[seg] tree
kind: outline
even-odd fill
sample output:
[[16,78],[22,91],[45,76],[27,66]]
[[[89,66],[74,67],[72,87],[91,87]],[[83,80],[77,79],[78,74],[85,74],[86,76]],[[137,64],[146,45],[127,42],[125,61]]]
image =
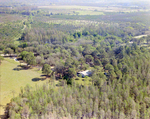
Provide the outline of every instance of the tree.
[[76,38],[78,37],[77,32],[76,31],[73,35],[75,39]]
[[108,64],[105,66],[105,70],[112,71],[114,71],[114,67],[110,64]]
[[93,51],[92,47],[93,48],[92,46],[86,46],[82,53],[84,56],[87,55],[91,55]]
[[10,57],[12,53],[13,55],[14,51],[10,48],[6,48],[8,49],[5,49],[4,53],[6,54],[10,54]]
[[4,46],[3,44],[0,44],[0,50],[3,51],[5,47]]
[[86,36],[90,34],[89,33],[88,31],[84,31],[83,30],[82,35]]
[[85,55],[85,59],[87,63],[88,62],[89,64],[89,62],[93,62],[93,57],[90,55]]
[[81,58],[80,57],[79,62],[81,66],[81,70],[82,69],[84,61],[84,60],[85,59]]
[[23,60],[24,58],[28,53],[27,51],[26,51],[24,51],[20,53],[20,56]]
[[23,60],[29,65],[35,65],[36,63],[36,61],[33,53],[31,52],[30,52],[27,54],[26,55]]
[[82,33],[81,32],[77,32],[78,37],[80,38],[82,35]]
[[37,56],[36,59],[36,63],[38,64],[42,64],[44,61],[43,57],[39,56]]
[[101,66],[102,65],[100,60],[99,59],[95,59],[94,64],[98,66]]
[[74,78],[72,77],[76,76],[76,72],[74,68],[69,68],[68,72],[68,76],[71,78]]
[[46,75],[47,76],[51,74],[52,72],[50,65],[46,64],[45,63],[42,69],[42,73]]
[[18,47],[25,48],[29,45],[25,42],[23,43]]

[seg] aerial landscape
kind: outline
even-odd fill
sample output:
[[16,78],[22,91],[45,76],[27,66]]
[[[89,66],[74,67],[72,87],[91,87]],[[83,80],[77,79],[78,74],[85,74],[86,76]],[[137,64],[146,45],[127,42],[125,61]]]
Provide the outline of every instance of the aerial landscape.
[[0,0],[0,118],[3,119],[150,119],[150,0]]

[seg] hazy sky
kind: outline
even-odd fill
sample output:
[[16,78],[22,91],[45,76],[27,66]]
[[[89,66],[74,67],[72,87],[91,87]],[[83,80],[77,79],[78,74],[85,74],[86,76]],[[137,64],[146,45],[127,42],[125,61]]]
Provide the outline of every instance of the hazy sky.
[[55,3],[59,2],[60,3],[62,2],[73,3],[71,2],[76,3],[132,3],[130,4],[139,2],[143,3],[145,2],[143,1],[148,2],[150,3],[150,0],[0,0],[0,4],[2,2],[12,2],[13,1],[27,3],[43,3],[47,2],[52,3],[50,2]]

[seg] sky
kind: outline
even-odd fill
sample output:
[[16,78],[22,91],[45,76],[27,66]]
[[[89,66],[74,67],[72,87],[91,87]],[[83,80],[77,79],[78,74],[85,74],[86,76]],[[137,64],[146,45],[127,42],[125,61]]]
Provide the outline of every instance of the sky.
[[46,2],[53,3],[57,3],[59,1],[59,3],[63,2],[64,3],[65,2],[70,3],[74,2],[72,3],[126,3],[130,4],[139,2],[144,3],[144,1],[147,2],[149,2],[150,5],[150,0],[4,0],[0,0],[0,4],[2,2],[6,2],[10,3],[10,1],[12,2],[17,1],[15,2],[29,3],[42,3]]

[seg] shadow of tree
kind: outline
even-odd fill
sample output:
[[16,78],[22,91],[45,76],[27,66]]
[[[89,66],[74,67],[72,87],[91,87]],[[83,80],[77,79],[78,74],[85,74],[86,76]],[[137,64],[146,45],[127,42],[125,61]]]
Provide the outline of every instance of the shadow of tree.
[[8,105],[0,105],[0,108],[1,106],[4,110],[4,114],[2,115],[0,115],[0,119],[8,119],[7,116],[6,112],[8,112],[8,107],[9,103],[6,104]]
[[18,71],[22,70],[22,68],[16,67],[18,68],[14,68],[13,70]]
[[24,65],[18,65],[17,67],[12,70],[18,71],[23,70],[27,70],[31,68],[31,67]]
[[43,81],[47,78],[33,78],[32,80],[33,82],[40,81],[40,80]]
[[0,115],[0,119],[6,119],[8,118],[4,115]]
[[41,77],[46,77],[46,75],[41,75]]

